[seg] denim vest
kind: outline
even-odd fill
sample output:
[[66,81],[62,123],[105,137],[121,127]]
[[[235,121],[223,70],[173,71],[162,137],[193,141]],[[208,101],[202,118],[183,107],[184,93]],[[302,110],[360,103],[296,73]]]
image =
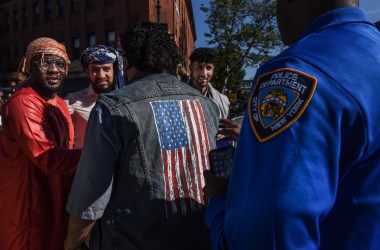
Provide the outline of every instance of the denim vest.
[[[103,216],[98,222],[91,235],[91,249],[211,249],[208,229],[204,223],[204,204],[201,184],[205,185],[201,172],[208,167],[208,151],[216,147],[215,142],[218,125],[218,107],[209,99],[203,96],[196,90],[168,74],[140,74],[136,76],[131,84],[112,93],[101,95],[99,100],[111,113],[120,136],[123,140],[123,147],[115,170],[113,188],[111,197]],[[181,130],[169,120],[167,125],[159,123],[167,118],[160,113],[165,113],[160,105],[164,104],[185,106],[185,99],[189,103],[193,100],[198,106],[197,111],[193,113],[192,122],[205,125],[204,137],[202,141],[195,142],[197,153],[193,154],[186,154],[181,151],[175,158],[170,142],[165,141],[161,130],[173,126],[172,134],[181,135]],[[184,111],[173,108],[169,113],[169,117],[173,117],[173,113],[178,112],[182,118],[191,116]],[[206,168],[201,169],[198,164],[192,164],[198,160]],[[181,149],[193,146],[191,141]],[[175,189],[182,180],[182,188]],[[199,136],[200,127],[194,128]],[[193,180],[186,185],[186,178]],[[174,185],[174,191],[167,186]],[[179,139],[179,144],[186,143]],[[198,153],[203,150],[203,157]],[[185,162],[181,168],[180,162]],[[198,181],[196,185],[194,180]]]

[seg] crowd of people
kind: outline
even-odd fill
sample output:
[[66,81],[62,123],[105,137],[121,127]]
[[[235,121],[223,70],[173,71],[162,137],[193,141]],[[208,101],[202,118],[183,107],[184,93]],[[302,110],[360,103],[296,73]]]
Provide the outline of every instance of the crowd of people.
[[[228,119],[234,111],[240,109],[210,85],[214,70],[214,51],[209,48],[196,48],[189,58],[191,77],[185,84],[174,75],[180,58],[175,40],[158,24],[145,22],[130,25],[121,36],[122,53],[106,45],[92,45],[81,52],[80,61],[88,80],[88,87],[62,98],[57,95],[68,73],[69,60],[65,46],[50,38],[42,37],[31,42],[27,47],[23,64],[26,75],[2,107],[2,128],[0,135],[0,250],[157,249],[378,249],[380,245],[380,129],[380,107],[376,98],[380,90],[380,31],[367,20],[357,0],[301,1],[277,0],[277,19],[282,41],[289,47],[259,68],[255,77],[242,123]],[[236,145],[231,176],[213,175],[209,153]],[[12,79],[23,76],[19,71]]]

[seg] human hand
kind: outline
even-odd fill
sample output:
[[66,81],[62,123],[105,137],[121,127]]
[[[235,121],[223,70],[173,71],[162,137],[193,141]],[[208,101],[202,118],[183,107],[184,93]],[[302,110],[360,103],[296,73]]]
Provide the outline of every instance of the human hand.
[[241,126],[241,125],[231,120],[222,118],[222,119],[219,120],[219,128],[218,135],[222,135],[223,136],[218,136],[218,140],[228,140],[237,142],[238,139],[240,134]]
[[213,175],[210,170],[206,170],[203,174],[204,174],[205,182],[205,187],[203,188],[204,196],[206,199],[213,198],[222,198],[226,197],[227,190],[229,179],[229,177],[225,177],[217,176]]

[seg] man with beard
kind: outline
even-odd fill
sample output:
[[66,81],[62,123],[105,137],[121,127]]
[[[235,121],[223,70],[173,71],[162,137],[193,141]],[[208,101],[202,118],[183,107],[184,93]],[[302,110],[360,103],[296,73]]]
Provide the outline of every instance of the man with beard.
[[205,201],[202,196],[202,172],[210,167],[207,157],[209,151],[215,148],[215,139],[217,131],[218,108],[210,99],[203,96],[196,90],[181,82],[173,75],[180,59],[177,46],[170,34],[158,23],[139,23],[129,26],[120,39],[123,48],[128,86],[100,96],[90,116],[88,124],[83,152],[67,206],[67,211],[71,214],[65,249],[78,249],[92,228],[90,240],[90,249],[182,249],[207,250],[211,248],[209,234],[203,222]]
[[64,209],[71,184],[72,177],[80,157],[81,151],[72,149],[74,138],[74,130],[68,109],[64,101],[57,94],[67,73],[69,60],[64,46],[52,39],[43,37],[35,40],[27,46],[25,61],[25,70],[30,76],[25,86],[13,94],[4,106],[2,111],[3,129],[0,141],[0,195],[0,249],[14,250],[27,249],[31,250],[50,249],[63,249],[64,234],[67,227],[67,215]]
[[220,118],[226,119],[228,116],[230,104],[228,97],[220,93],[215,89],[211,86],[210,82],[214,72],[214,63],[215,57],[213,49],[209,48],[196,48],[189,58],[191,63],[190,68],[191,74],[190,85],[199,91],[205,96],[209,98],[215,102],[219,108],[220,112]]
[[[68,95],[65,99],[70,111],[72,117],[75,130],[75,139],[74,148],[83,148],[83,141],[90,112],[94,106],[100,94],[109,92],[115,90],[117,85],[120,87],[124,86],[124,81],[123,62],[122,58],[114,48],[103,45],[94,45],[84,50],[80,58],[80,60],[86,74],[90,81],[90,85],[85,89]],[[114,76],[118,76],[117,77],[114,82]]]
[[231,120],[227,119],[229,114],[230,104],[228,97],[222,94],[212,87],[210,82],[214,72],[214,68],[215,54],[213,49],[209,48],[202,48],[204,47],[195,49],[193,53],[189,57],[191,64],[190,63],[191,76],[189,84],[191,86],[198,90],[203,95],[211,99],[215,103],[216,103],[219,109],[219,118],[220,116],[219,125],[219,132],[217,144],[218,147],[224,147],[230,145],[230,141],[237,141],[239,136],[241,125]]

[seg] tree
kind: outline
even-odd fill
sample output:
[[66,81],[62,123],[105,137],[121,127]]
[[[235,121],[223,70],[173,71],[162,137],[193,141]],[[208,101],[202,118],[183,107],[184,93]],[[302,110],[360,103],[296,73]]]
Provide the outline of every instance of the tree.
[[[234,69],[229,71],[229,75],[227,75],[226,69],[230,69],[231,65],[232,65],[231,60],[227,60],[222,56],[220,55],[225,55],[221,49],[217,50],[214,65],[215,65],[214,74],[212,78],[212,85],[216,88],[223,91],[224,93],[225,88],[232,89],[236,89],[238,83],[240,83],[244,78],[246,73],[242,66],[239,67],[239,66]],[[228,81],[228,87],[227,84],[227,79]]]
[[210,28],[210,33],[205,33],[207,43],[216,49],[216,60],[215,64],[217,68],[213,83],[223,91],[229,85],[233,85],[243,80],[245,72],[242,68],[249,67],[256,67],[269,59],[273,56],[273,52],[282,44],[277,29],[275,17],[276,13],[276,0],[211,0],[208,7],[201,5],[201,10],[207,15],[206,22]]

